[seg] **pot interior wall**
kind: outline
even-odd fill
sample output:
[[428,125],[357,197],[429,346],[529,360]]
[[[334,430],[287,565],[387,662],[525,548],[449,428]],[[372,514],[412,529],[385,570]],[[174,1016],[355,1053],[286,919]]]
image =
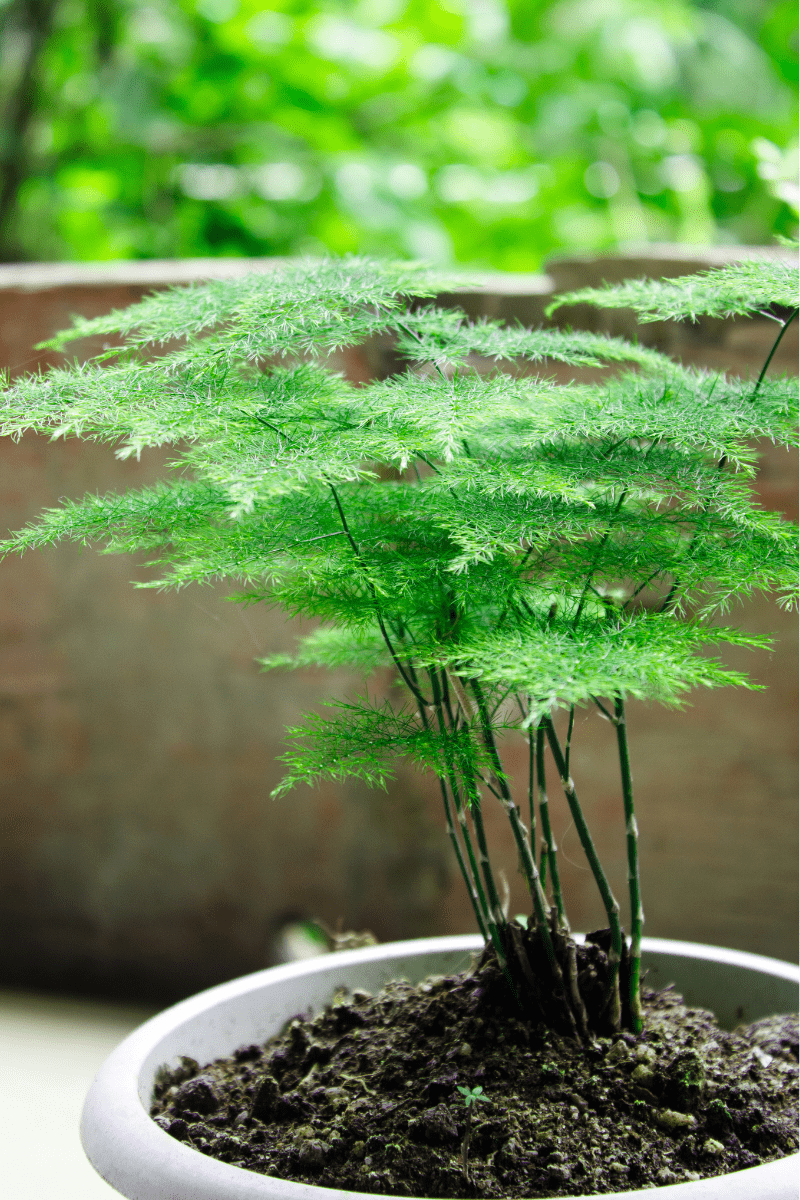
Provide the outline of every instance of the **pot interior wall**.
[[721,1028],[728,1030],[773,1014],[794,1011],[798,1008],[798,984],[787,977],[769,976],[746,966],[697,958],[687,959],[669,953],[650,951],[643,955],[646,985],[656,990],[673,983],[689,1006],[710,1008],[715,1014]]

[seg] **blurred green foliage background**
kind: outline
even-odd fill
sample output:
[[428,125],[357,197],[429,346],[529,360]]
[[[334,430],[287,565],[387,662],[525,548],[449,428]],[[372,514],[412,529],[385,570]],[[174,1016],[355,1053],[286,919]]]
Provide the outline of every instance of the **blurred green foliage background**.
[[390,253],[511,270],[536,270],[545,255],[564,248],[590,251],[634,241],[762,243],[797,231],[796,6],[793,0],[443,0],[276,0],[268,6],[249,0],[0,0],[0,160],[0,258],[5,261],[292,254],[326,250]]

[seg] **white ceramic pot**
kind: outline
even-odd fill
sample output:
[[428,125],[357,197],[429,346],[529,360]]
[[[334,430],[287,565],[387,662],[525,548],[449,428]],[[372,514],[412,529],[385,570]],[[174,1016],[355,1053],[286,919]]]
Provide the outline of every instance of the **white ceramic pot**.
[[[98,1173],[128,1200],[365,1200],[362,1194],[296,1183],[257,1174],[210,1158],[169,1136],[147,1115],[156,1068],[185,1053],[203,1064],[247,1044],[264,1042],[298,1012],[323,1008],[340,986],[376,991],[398,976],[417,983],[430,974],[454,972],[469,965],[470,953],[483,945],[480,937],[471,935],[400,942],[333,954],[258,972],[202,992],[157,1015],[125,1039],[101,1068],[86,1099],[81,1122],[82,1145]],[[643,956],[649,986],[674,982],[688,1003],[714,1009],[723,1027],[797,1009],[800,968],[771,958],[684,942],[644,938]],[[799,1154],[778,1161],[723,1176],[654,1188],[668,1200],[797,1200]],[[644,1200],[644,1190],[616,1193],[615,1200]]]

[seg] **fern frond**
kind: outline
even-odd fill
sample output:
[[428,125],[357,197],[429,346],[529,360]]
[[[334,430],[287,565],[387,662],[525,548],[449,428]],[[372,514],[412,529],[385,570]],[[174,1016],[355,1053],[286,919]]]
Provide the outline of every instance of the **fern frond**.
[[378,628],[320,627],[300,640],[297,650],[292,654],[272,654],[257,660],[264,670],[318,667],[336,668],[345,666],[357,669],[366,675],[381,667],[391,667],[391,658]]
[[770,640],[730,628],[710,627],[693,621],[676,622],[671,616],[648,614],[626,618],[588,620],[576,630],[563,623],[557,626],[545,621],[473,637],[459,647],[459,669],[462,674],[475,675],[491,684],[531,695],[529,721],[534,721],[554,708],[587,704],[594,697],[622,696],[655,701],[668,706],[679,706],[682,695],[691,688],[735,685],[754,687],[745,674],[724,666],[719,660],[696,651],[722,642],[765,649]]
[[465,726],[444,731],[422,727],[418,715],[408,710],[394,711],[388,703],[377,705],[337,702],[326,705],[339,713],[332,719],[309,713],[302,725],[286,730],[292,749],[279,757],[290,769],[272,794],[276,798],[301,783],[314,784],[325,778],[333,779],[358,778],[372,786],[385,787],[386,782],[393,777],[397,759],[405,758],[417,767],[427,767],[444,774],[455,756],[478,774],[489,766],[488,758],[471,731]]
[[323,350],[350,344],[387,327],[390,314],[403,307],[405,297],[431,297],[457,282],[415,263],[391,263],[350,255],[344,258],[281,264],[274,271],[160,291],[131,306],[98,318],[76,318],[72,328],[42,345],[59,350],[74,340],[101,335],[121,334],[128,349],[165,344],[177,337],[197,340],[217,329],[217,341],[209,343],[209,352],[226,353],[236,358],[253,359],[271,355]]
[[794,264],[776,258],[733,263],[722,267],[675,279],[650,280],[640,279],[600,288],[584,288],[560,295],[546,310],[548,316],[563,306],[585,303],[601,308],[629,308],[634,310],[642,322],[683,319],[696,321],[701,315],[720,318],[748,315],[775,306],[791,309],[798,307],[798,267]]
[[436,362],[463,363],[472,355],[496,360],[557,361],[577,366],[596,367],[611,363],[634,362],[652,368],[669,368],[674,365],[666,355],[624,339],[583,331],[563,331],[556,329],[527,329],[519,325],[510,327],[486,318],[471,322],[459,311],[427,307],[421,311],[406,314],[399,323],[398,349],[405,358],[416,363]]

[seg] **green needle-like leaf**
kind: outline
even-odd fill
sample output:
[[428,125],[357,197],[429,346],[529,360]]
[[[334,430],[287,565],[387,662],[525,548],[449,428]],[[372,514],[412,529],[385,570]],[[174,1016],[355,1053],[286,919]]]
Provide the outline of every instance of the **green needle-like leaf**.
[[701,315],[720,318],[746,315],[776,306],[792,309],[798,307],[798,268],[793,264],[782,260],[766,259],[733,263],[717,269],[675,279],[650,280],[640,279],[601,288],[586,288],[560,295],[547,309],[548,316],[563,306],[585,303],[602,308],[632,308],[643,322],[662,320],[688,319],[694,321]]

